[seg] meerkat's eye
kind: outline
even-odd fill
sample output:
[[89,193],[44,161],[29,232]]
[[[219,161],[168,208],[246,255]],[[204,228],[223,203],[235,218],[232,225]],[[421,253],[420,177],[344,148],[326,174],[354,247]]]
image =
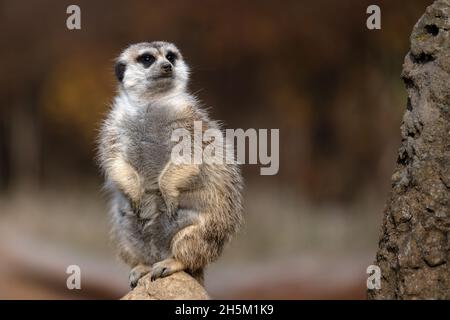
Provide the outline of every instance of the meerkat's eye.
[[177,58],[177,55],[176,54],[172,52],[168,52],[166,56],[166,59],[173,64]]
[[137,61],[143,65],[146,68],[150,67],[151,63],[152,65],[155,60],[155,57],[152,55],[148,53],[145,53],[141,55],[137,58]]

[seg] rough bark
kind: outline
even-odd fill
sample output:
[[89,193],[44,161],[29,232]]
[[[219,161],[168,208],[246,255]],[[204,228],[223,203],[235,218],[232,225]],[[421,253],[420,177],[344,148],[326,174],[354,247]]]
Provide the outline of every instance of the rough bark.
[[401,128],[402,142],[399,152],[397,166],[392,177],[392,189],[385,209],[381,236],[375,264],[381,268],[381,289],[368,291],[368,299],[450,299],[449,235],[450,225],[449,209],[450,189],[450,118],[449,114],[450,96],[450,0],[438,0],[426,9],[425,13],[414,27],[411,37],[411,48],[405,59],[402,76],[405,83],[408,95],[407,107]]
[[158,279],[152,282],[150,279],[150,275],[148,275],[139,280],[137,287],[135,288],[122,298],[122,300],[206,300],[210,298],[204,288],[193,278],[185,272],[179,272],[167,277]]

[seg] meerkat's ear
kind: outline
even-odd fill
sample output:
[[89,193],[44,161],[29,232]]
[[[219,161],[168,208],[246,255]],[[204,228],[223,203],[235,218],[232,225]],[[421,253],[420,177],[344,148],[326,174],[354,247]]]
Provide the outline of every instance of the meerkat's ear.
[[115,65],[115,74],[118,81],[121,82],[123,81],[125,70],[126,72],[126,64],[122,62],[117,62]]

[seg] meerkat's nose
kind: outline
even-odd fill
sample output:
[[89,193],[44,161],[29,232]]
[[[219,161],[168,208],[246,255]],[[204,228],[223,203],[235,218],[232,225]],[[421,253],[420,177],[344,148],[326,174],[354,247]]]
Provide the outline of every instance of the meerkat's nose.
[[167,73],[172,71],[172,65],[169,63],[164,63],[161,65],[161,69],[165,72]]

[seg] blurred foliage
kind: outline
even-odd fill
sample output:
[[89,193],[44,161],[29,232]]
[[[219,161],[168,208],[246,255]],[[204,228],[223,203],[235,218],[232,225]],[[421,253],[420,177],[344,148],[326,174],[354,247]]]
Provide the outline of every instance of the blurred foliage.
[[[82,13],[82,30],[73,32],[66,28],[66,8],[72,1],[0,1],[0,17],[3,43],[0,56],[2,63],[0,125],[0,180],[6,189],[29,173],[25,169],[30,165],[26,160],[39,163],[34,179],[43,186],[73,175],[89,179],[98,177],[94,160],[97,129],[114,94],[113,60],[127,44],[141,41],[164,40],[173,41],[180,47],[193,71],[191,88],[211,110],[213,118],[221,119],[229,128],[280,128],[280,173],[274,177],[260,177],[256,166],[245,167],[246,180],[276,186],[284,186],[315,201],[348,201],[364,192],[385,193],[399,140],[399,125],[405,105],[405,94],[400,78],[401,65],[408,48],[410,30],[430,1],[375,1],[382,10],[382,31],[366,30],[366,8],[374,1],[362,0],[332,1],[193,1],[77,1]],[[34,156],[24,156],[31,145],[37,145]],[[18,139],[17,134],[25,130],[33,133]]]

